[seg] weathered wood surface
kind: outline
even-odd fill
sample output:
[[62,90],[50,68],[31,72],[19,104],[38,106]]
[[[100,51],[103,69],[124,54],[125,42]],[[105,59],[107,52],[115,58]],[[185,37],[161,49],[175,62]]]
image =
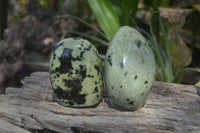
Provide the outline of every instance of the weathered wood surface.
[[108,107],[106,96],[102,102],[95,108],[79,108],[77,109],[64,107],[53,101],[52,91],[49,79],[49,74],[45,72],[36,72],[25,78],[22,82],[24,86],[20,88],[7,87],[6,94],[0,96],[0,133],[20,133],[39,132],[41,131],[49,133],[56,132],[64,133],[83,132],[97,133],[101,132],[109,133],[107,132],[120,133],[145,132],[162,133],[179,132],[181,133],[188,132],[200,133],[200,97],[197,93],[197,88],[193,86],[155,82],[151,93],[145,106],[137,111],[122,111]]

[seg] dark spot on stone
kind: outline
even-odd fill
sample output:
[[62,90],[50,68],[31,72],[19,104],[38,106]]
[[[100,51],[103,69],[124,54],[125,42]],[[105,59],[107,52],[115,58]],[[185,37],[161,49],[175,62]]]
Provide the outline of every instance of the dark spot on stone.
[[82,104],[84,104],[86,100],[85,98],[86,94],[80,94],[80,92],[82,89],[81,83],[80,80],[64,80],[66,79],[62,80],[65,82],[65,87],[66,85],[69,89],[70,87],[70,91],[66,90],[61,89],[63,88],[57,87],[54,91],[56,95],[59,99],[64,99],[68,100],[70,105],[73,105],[73,103]]
[[98,92],[98,88],[96,86],[93,93],[93,94]]
[[99,96],[100,95],[96,95],[97,99]]
[[71,71],[70,70],[69,75],[72,75],[74,73]]
[[53,56],[53,61],[55,58],[55,56]]
[[144,63],[144,59],[142,59],[142,63]]
[[94,68],[96,69],[98,76],[100,73],[100,69],[98,65],[95,65]]
[[80,71],[79,69],[79,73],[82,77],[82,82],[86,77],[86,66],[82,65],[79,65]]
[[79,70],[77,68],[75,71],[75,74],[78,74],[79,72]]
[[81,81],[77,79],[73,80],[69,80],[63,79],[63,83],[64,82],[66,87],[68,87],[68,88],[73,90],[78,93],[80,91],[81,91],[82,88]]
[[138,48],[142,47],[141,46],[141,44],[140,40],[137,40],[136,43]]
[[85,51],[90,51],[91,47],[92,48],[91,44],[88,48],[84,48]]
[[84,55],[85,51],[82,51],[80,54],[80,58],[83,58],[83,53]]
[[137,75],[133,78],[136,79],[137,79]]
[[141,96],[144,95],[144,91],[141,95]]
[[120,88],[124,87],[122,86],[121,84]]
[[64,42],[63,41],[61,42],[55,46],[54,50],[53,51],[54,56],[56,56],[55,52],[58,47],[62,46]]
[[95,78],[94,77],[93,75],[87,75],[87,77],[91,78]]
[[97,83],[99,82],[95,81],[95,85],[97,85]]
[[114,89],[113,85],[112,87],[111,85],[111,89]]
[[124,75],[125,76],[129,73],[127,72],[125,72]]
[[134,105],[135,102],[133,101],[131,101],[127,104]]
[[57,73],[56,76],[59,77],[61,76]]
[[120,64],[121,68],[121,70],[124,66],[123,58]]
[[63,52],[61,57],[59,58],[61,63],[60,67],[56,68],[56,71],[61,73],[65,73],[69,71],[71,68],[72,70],[72,66],[71,59],[73,58],[71,54],[73,50],[71,49],[65,48]]
[[129,101],[129,99],[125,99],[128,101]]
[[111,55],[108,55],[107,62],[108,62],[110,66],[112,66],[112,62]]
[[78,37],[73,37],[74,40],[80,40],[82,38]]
[[147,79],[144,83],[147,84],[148,83]]
[[[53,53],[53,57],[56,57],[56,53]],[[55,48],[54,47],[54,49],[55,49]]]

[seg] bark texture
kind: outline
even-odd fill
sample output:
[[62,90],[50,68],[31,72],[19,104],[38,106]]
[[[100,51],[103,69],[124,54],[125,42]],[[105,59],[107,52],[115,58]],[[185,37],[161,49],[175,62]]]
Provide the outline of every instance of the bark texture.
[[107,133],[111,132],[116,133],[130,133],[134,132],[143,133],[149,132],[158,133],[165,133],[178,132],[182,133],[187,132],[200,132],[200,98],[198,88],[194,87],[196,86],[155,82],[151,93],[148,98],[146,105],[142,108],[135,111],[124,111],[112,108],[108,103],[108,100],[105,93],[103,101],[96,107],[92,108],[72,108],[64,107],[53,101],[53,92],[50,84],[48,72],[36,72],[27,77],[23,81],[22,79],[23,87],[19,88],[10,87],[6,88],[6,94],[0,94],[0,133],[28,133],[32,132],[59,133]]

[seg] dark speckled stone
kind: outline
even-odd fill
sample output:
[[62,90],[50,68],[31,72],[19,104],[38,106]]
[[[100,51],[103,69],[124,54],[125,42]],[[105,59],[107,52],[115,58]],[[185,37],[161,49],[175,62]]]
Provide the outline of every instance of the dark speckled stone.
[[62,105],[72,107],[87,107],[95,105],[99,103],[102,99],[103,86],[102,69],[102,65],[101,60],[99,57],[97,49],[88,41],[80,38],[68,38],[58,43],[55,47],[52,54],[50,62],[50,78],[51,82],[56,98]]

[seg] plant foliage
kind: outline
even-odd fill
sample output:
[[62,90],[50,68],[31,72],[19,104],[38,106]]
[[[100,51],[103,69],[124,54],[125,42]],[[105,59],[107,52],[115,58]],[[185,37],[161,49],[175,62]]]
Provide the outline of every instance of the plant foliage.
[[[151,22],[149,26],[151,34],[142,29],[136,28],[145,35],[148,39],[151,46],[154,51],[159,67],[158,80],[168,82],[180,82],[182,77],[185,72],[195,71],[200,72],[200,68],[184,68],[189,65],[191,61],[192,55],[190,50],[184,42],[182,38],[178,33],[178,29],[179,29],[184,25],[186,16],[189,15],[193,11],[190,9],[181,9],[159,8],[162,7],[167,7],[171,3],[176,3],[171,1],[163,0],[144,0],[145,7],[151,7],[147,9],[154,9],[151,11]],[[101,28],[110,41],[120,26],[125,25],[133,26],[132,19],[134,21],[137,10],[138,4],[138,0],[87,0]],[[198,10],[197,6],[192,5]]]

